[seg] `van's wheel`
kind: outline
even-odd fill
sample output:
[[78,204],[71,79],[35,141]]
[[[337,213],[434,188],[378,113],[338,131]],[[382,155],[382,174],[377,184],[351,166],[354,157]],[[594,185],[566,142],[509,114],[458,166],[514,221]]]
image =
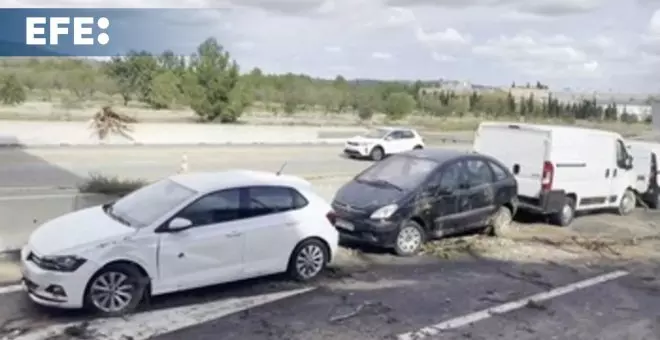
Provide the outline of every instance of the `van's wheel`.
[[660,206],[660,190],[655,189],[653,193],[653,197],[649,200],[649,207],[652,209],[658,209]]
[[511,230],[513,222],[513,213],[509,208],[505,206],[501,206],[496,212],[493,216],[491,221],[491,225],[486,228],[485,233],[488,235],[501,237],[505,236],[509,234]]
[[95,312],[104,316],[114,316],[123,315],[133,311],[139,304],[143,298],[148,281],[136,267],[129,264],[118,264],[110,264],[94,275],[88,284],[85,293],[85,307]]
[[620,201],[618,209],[618,214],[623,216],[631,214],[634,210],[636,206],[636,194],[631,189],[627,189],[624,193]]
[[419,145],[417,145],[412,149],[415,150],[419,150],[423,149],[423,146]]
[[554,213],[550,215],[550,222],[555,225],[564,227],[571,224],[575,217],[575,200],[571,197],[567,196],[563,205],[559,212]]
[[384,150],[379,146],[375,146],[370,153],[370,158],[375,161],[379,161],[383,159],[384,157]]
[[294,250],[291,256],[288,267],[288,272],[295,280],[303,282],[315,279],[325,268],[329,259],[329,251],[324,243],[316,239],[309,239],[300,243]]
[[426,240],[426,233],[420,225],[414,221],[407,221],[400,227],[396,236],[394,250],[397,255],[407,257],[416,255],[420,251]]

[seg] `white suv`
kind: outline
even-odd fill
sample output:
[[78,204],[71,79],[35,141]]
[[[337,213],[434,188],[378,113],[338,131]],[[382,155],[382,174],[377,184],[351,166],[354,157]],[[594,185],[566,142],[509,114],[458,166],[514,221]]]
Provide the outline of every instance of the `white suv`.
[[347,140],[345,144],[344,153],[350,157],[367,157],[377,161],[390,154],[394,154],[416,149],[422,149],[424,146],[423,138],[418,134],[416,130],[408,128],[401,128],[385,127],[372,130],[365,134],[353,137]]

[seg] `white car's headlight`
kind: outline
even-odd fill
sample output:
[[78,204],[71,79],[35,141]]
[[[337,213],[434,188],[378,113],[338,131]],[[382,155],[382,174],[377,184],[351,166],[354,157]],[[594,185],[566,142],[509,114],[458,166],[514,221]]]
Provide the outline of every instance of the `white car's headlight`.
[[76,256],[50,256],[38,257],[32,254],[27,258],[43,269],[48,270],[66,272],[73,272],[75,271],[86,262],[86,259]]
[[372,219],[386,219],[390,217],[396,212],[398,208],[398,204],[391,204],[380,208],[373,213],[370,217]]

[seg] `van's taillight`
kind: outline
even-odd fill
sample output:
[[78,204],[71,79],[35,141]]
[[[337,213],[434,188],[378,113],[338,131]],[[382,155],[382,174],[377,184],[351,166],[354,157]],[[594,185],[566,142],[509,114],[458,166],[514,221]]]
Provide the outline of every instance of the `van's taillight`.
[[548,191],[552,189],[554,172],[554,167],[552,163],[548,161],[543,162],[542,180],[542,184],[541,189],[544,191]]
[[337,216],[335,212],[333,211],[331,211],[327,213],[326,216],[329,222],[334,226],[336,222],[337,218]]

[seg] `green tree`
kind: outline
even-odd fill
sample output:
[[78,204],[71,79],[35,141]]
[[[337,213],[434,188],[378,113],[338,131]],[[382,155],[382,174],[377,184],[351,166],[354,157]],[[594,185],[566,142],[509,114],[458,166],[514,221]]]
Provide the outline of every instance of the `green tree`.
[[190,99],[191,109],[204,121],[218,121],[224,123],[237,121],[244,109],[242,102],[235,102],[243,98],[242,94],[237,92],[243,89],[239,85],[239,69],[238,65],[214,38],[209,38],[200,45],[196,54],[191,58],[187,79],[184,84],[185,90]]
[[506,99],[506,107],[508,111],[508,114],[514,114],[517,112],[516,101],[514,97],[511,92],[509,92]]
[[0,89],[0,100],[6,105],[15,105],[20,104],[26,101],[27,95],[24,87],[19,80],[14,74],[11,74],[5,78]]
[[135,91],[134,77],[131,73],[131,70],[128,63],[120,57],[113,57],[109,63],[105,65],[105,73],[110,76],[112,80],[114,80],[117,86],[117,90],[122,97],[124,106],[127,106],[132,98]]
[[152,108],[158,109],[171,108],[177,103],[182,101],[181,80],[172,70],[167,70],[154,77],[151,81],[150,88],[148,92],[149,97],[148,101]]
[[392,93],[387,97],[384,109],[385,113],[389,119],[393,120],[397,120],[403,118],[414,110],[416,104],[415,100],[409,93],[403,92],[396,92]]

